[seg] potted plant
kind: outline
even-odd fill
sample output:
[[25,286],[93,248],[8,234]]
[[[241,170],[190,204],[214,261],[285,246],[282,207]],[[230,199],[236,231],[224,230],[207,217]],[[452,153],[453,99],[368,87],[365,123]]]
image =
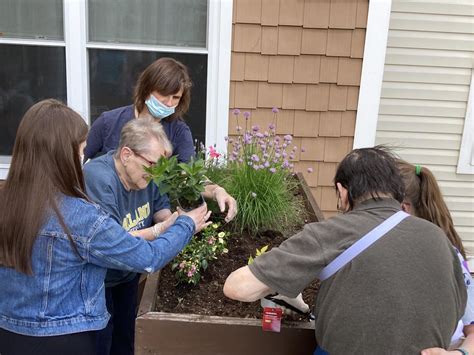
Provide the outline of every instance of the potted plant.
[[205,175],[207,170],[203,159],[192,159],[187,163],[178,163],[177,156],[170,157],[172,158],[161,157],[156,164],[145,169],[162,194],[168,194],[172,205],[177,206],[186,211],[200,206],[204,201],[202,194],[205,188],[205,184],[209,181]]
[[[298,222],[298,218],[305,217],[300,223],[320,221],[324,218],[301,173],[295,173],[292,161],[297,148],[292,145],[292,136],[276,136],[274,122],[265,131],[256,126],[247,127],[249,113],[244,113],[245,127],[237,126],[239,135],[228,139],[230,154],[222,159],[212,146],[206,160],[202,160],[209,178],[225,188],[239,203],[239,212],[231,229],[233,234],[222,239],[221,251],[204,262],[205,268],[200,268],[202,257],[218,239],[219,227],[215,229],[216,237],[205,236],[197,240],[194,246],[186,249],[172,264],[177,277],[170,276],[167,289],[174,299],[183,297],[178,302],[195,302],[198,298],[186,289],[181,294],[176,279],[188,284],[197,284],[202,275],[209,274],[209,269],[221,269],[221,260],[229,258],[233,250],[231,244],[241,247],[252,243],[246,237],[249,233],[255,236],[267,229],[288,228]],[[139,309],[136,330],[136,354],[143,354],[231,354],[257,354],[268,353],[280,355],[311,354],[315,347],[314,328],[313,322],[284,322],[280,334],[262,331],[260,319],[156,311],[157,292],[161,275],[153,274],[148,279]],[[212,308],[228,303],[223,298],[220,282],[210,277],[211,284],[216,284],[210,294]],[[232,261],[232,270],[247,263],[249,256],[266,244],[262,239],[262,244],[252,245],[250,253],[237,262]],[[235,111],[237,120],[241,112]],[[208,267],[208,262],[212,259],[213,263]],[[165,270],[163,274],[171,274]]]

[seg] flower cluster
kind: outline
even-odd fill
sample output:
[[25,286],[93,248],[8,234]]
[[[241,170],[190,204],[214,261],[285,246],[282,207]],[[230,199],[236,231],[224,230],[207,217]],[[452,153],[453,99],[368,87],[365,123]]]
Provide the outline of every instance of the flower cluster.
[[229,235],[229,232],[220,231],[221,223],[213,223],[201,232],[199,236],[195,236],[191,241],[174,260],[172,264],[172,269],[176,271],[176,276],[179,281],[196,285],[200,280],[202,272],[207,269],[209,262],[218,258],[218,256],[228,252],[227,245],[227,239]]
[[224,182],[226,190],[237,200],[240,212],[236,219],[236,224],[241,230],[246,229],[255,232],[267,228],[271,228],[280,223],[283,228],[296,222],[298,209],[294,202],[294,189],[296,185],[293,175],[294,169],[294,162],[299,148],[293,144],[293,137],[289,135],[277,135],[276,119],[279,109],[275,108],[272,110],[274,119],[267,127],[260,127],[256,125],[250,125],[250,112],[243,112],[241,118],[241,111],[236,108],[233,112],[237,125],[236,129],[238,136],[226,137],[229,147],[226,167],[229,178]]

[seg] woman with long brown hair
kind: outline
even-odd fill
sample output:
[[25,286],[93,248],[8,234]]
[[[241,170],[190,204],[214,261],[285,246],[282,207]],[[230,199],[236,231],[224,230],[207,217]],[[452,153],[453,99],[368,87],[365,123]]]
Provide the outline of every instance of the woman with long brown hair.
[[[474,351],[474,311],[472,295],[474,286],[466,260],[466,253],[461,239],[454,227],[453,219],[445,202],[440,188],[434,175],[427,167],[423,167],[419,165],[414,165],[400,159],[397,163],[403,180],[405,185],[405,195],[402,205],[402,209],[406,212],[429,221],[441,228],[455,249],[457,253],[462,266],[465,281],[468,293],[468,297],[466,311],[453,338],[453,345],[456,349],[452,351],[452,354],[467,353]],[[431,348],[423,351],[422,355],[450,354],[450,352],[440,348]],[[466,338],[461,344],[460,337],[463,331]]]
[[84,193],[84,183],[81,164],[81,156],[87,134],[87,126],[80,116],[61,102],[52,99],[39,102],[29,109],[19,125],[13,152],[10,170],[6,181],[0,190],[0,278],[2,282],[0,289],[0,351],[1,355],[20,354],[95,354],[95,331],[105,328],[109,318],[105,304],[104,289],[104,279],[107,268],[126,270],[137,272],[153,272],[165,265],[188,243],[194,233],[208,225],[209,214],[205,205],[188,213],[183,213],[169,229],[153,241],[136,238],[129,234],[96,205],[88,201]]

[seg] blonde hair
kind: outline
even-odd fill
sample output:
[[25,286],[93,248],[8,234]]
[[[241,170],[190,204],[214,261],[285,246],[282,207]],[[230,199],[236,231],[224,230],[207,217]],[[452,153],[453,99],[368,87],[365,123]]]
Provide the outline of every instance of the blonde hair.
[[133,151],[139,153],[143,153],[148,151],[150,146],[150,139],[156,139],[163,148],[165,157],[170,157],[172,154],[173,148],[162,126],[158,121],[148,117],[139,118],[139,117],[128,122],[122,129],[118,148],[114,156],[118,159],[121,149],[124,147],[128,147]]

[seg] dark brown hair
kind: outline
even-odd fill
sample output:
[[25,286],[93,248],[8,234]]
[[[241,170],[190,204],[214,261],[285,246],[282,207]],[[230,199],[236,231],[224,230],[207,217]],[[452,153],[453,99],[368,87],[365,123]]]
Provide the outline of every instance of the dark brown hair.
[[180,118],[188,111],[191,98],[191,91],[192,83],[186,66],[180,62],[172,58],[163,57],[157,60],[148,66],[140,75],[135,88],[134,97],[134,104],[136,109],[140,113],[145,109],[145,102],[153,91],[157,91],[164,96],[175,94],[182,88],[183,92],[182,96],[174,114],[170,116],[170,119]]
[[445,233],[453,246],[455,246],[465,258],[465,250],[461,240],[455,229],[451,215],[445,202],[436,179],[429,169],[425,167],[419,167],[419,174],[417,175],[416,166],[402,160],[398,160],[397,164],[402,176],[406,188],[405,198],[411,203],[414,213],[417,217],[425,219],[440,227]]
[[359,203],[368,198],[377,199],[381,199],[380,194],[388,195],[401,203],[404,195],[404,185],[395,162],[395,158],[388,148],[381,146],[370,148],[356,149],[349,153],[339,164],[334,179],[334,184],[340,183],[344,188],[348,190],[348,200],[350,209],[353,209],[355,204]]
[[87,138],[88,127],[84,120],[75,112],[64,104],[56,100],[48,99],[35,104],[26,112],[19,125],[14,145],[11,164],[5,184],[0,188],[0,263],[4,266],[13,268],[20,272],[31,274],[31,258],[33,246],[39,231],[51,209],[57,216],[61,225],[67,234],[76,252],[78,252],[58,207],[58,197],[62,194],[69,196],[84,198],[84,182],[78,146]]

